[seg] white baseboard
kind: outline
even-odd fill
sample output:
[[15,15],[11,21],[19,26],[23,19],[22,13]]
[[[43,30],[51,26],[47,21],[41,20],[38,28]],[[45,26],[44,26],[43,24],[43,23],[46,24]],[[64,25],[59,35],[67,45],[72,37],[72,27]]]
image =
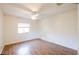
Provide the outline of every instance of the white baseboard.
[[0,51],[0,55],[2,53],[4,46],[1,46]]
[[51,41],[48,39],[44,37],[41,37],[41,39],[42,39],[49,42],[54,43],[65,47],[75,50],[79,51],[78,50],[77,48],[75,49],[76,48],[72,48],[66,45],[55,42]]
[[16,41],[4,44],[7,45],[13,44],[26,41],[36,39],[39,37],[35,38],[34,38],[26,40],[27,39],[24,40]]

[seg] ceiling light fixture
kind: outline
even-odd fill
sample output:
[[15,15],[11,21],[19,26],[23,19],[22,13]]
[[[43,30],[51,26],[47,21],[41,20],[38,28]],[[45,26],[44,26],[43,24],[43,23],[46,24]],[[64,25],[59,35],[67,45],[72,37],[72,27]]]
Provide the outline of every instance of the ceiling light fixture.
[[37,20],[38,14],[33,14],[32,16],[32,20]]

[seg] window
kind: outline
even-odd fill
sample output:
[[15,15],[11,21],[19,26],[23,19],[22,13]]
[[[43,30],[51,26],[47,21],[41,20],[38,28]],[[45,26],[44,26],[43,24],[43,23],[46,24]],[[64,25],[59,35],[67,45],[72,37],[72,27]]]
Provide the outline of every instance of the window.
[[26,33],[30,31],[30,24],[26,23],[18,23],[18,33]]

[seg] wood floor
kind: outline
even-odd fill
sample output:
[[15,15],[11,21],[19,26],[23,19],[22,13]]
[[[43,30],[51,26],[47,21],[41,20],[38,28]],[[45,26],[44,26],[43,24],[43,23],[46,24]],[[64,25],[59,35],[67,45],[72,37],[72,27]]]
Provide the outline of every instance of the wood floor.
[[2,55],[76,55],[77,53],[77,51],[72,49],[67,48],[53,43],[50,43],[46,41],[39,39],[34,39],[36,40],[32,40],[24,42],[14,44],[8,45],[5,46],[2,52]]

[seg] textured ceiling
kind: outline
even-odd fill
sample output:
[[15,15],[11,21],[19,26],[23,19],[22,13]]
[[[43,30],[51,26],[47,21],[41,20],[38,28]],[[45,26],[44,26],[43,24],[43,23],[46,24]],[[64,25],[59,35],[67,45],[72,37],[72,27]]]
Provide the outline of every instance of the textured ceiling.
[[36,4],[32,3],[26,3],[28,4],[23,3],[25,4],[16,4],[20,6],[24,6],[24,7],[29,9],[29,10],[37,12],[38,10],[39,12],[39,10],[43,4],[41,3],[34,3]]
[[55,3],[17,3],[13,4],[9,3],[11,4],[0,4],[0,9],[2,9],[5,15],[9,15],[13,16],[18,17],[29,19],[31,19],[31,15],[35,12],[39,14],[38,17],[38,19],[43,19],[54,15],[60,13],[73,9],[77,8],[76,7],[76,4],[62,4],[58,5]]

